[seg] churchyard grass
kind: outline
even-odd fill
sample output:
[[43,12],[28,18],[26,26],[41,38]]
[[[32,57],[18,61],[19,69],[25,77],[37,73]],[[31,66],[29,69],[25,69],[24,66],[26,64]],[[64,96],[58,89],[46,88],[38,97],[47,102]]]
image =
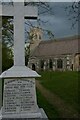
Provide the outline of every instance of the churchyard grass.
[[37,88],[37,96],[38,106],[41,108],[43,108],[47,115],[49,119],[50,120],[51,119],[52,120],[53,117],[54,119],[55,120],[55,118],[58,118],[59,116],[59,115],[55,107],[52,106],[45,98]]
[[2,80],[0,78],[0,107],[1,109],[2,101]]
[[78,110],[79,108],[79,103],[78,99],[79,95],[78,97],[79,93],[78,95],[79,91],[78,85],[79,79],[78,80],[79,76],[78,72],[73,72],[71,71],[67,72],[69,71],[63,72],[58,72],[48,71],[44,71],[46,72],[42,72],[38,73],[41,74],[41,78],[38,79],[43,86],[53,93],[57,95],[59,96],[57,97],[59,97],[65,101],[65,103],[67,103],[73,107],[74,109]]

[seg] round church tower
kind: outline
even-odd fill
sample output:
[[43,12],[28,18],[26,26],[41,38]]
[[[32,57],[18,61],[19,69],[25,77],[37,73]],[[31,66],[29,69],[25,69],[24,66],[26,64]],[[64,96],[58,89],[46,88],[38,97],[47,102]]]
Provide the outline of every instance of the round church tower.
[[41,42],[42,38],[42,29],[38,27],[37,27],[30,29],[30,36],[29,34],[30,42],[30,52],[32,53],[39,44]]

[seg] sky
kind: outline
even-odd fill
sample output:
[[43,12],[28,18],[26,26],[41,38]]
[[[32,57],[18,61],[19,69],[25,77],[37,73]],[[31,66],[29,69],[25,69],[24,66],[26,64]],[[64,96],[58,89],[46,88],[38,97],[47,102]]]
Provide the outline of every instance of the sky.
[[[45,24],[41,23],[40,27],[44,29],[49,30],[54,34],[54,38],[61,38],[69,36],[77,35],[78,33],[78,25],[77,23],[73,29],[71,28],[72,26],[72,21],[74,20],[69,20],[69,19],[71,16],[72,15],[68,16],[68,11],[65,11],[65,7],[70,5],[73,3],[71,2],[48,2],[48,3],[52,9],[51,10],[51,14],[48,13],[42,14],[38,16],[42,21],[46,22]],[[49,39],[47,35],[45,34],[43,34],[43,39],[47,40],[48,39]],[[36,21],[32,21],[33,25],[35,25],[37,28],[37,21],[35,20]],[[45,11],[41,8],[40,7],[38,12]],[[25,27],[28,31],[29,27],[29,26],[25,25]]]
[[49,30],[51,30],[54,35],[55,38],[60,38],[64,37],[71,36],[78,34],[78,25],[77,23],[73,29],[72,28],[72,20],[70,20],[68,19],[72,16],[68,16],[68,12],[66,10],[65,12],[65,7],[71,5],[69,4],[73,4],[69,2],[55,2],[53,3],[54,2],[50,3],[50,7],[51,5],[53,15],[48,14],[44,15],[41,15],[40,18],[45,21],[48,21],[47,24],[41,26],[45,26],[43,27]]
[[[73,29],[72,26],[72,22],[75,20],[69,20],[69,19],[71,16],[72,15],[68,16],[68,11],[65,11],[65,7],[73,4],[70,2],[50,2],[49,4],[52,9],[51,12],[51,14],[48,13],[42,14],[39,16],[38,16],[41,20],[46,22],[45,24],[43,23],[39,26],[44,29],[49,30],[54,34],[54,38],[60,38],[67,37],[71,36],[78,35],[78,22],[74,27]],[[48,39],[49,39],[47,35],[45,33],[43,36],[43,39],[47,40]],[[35,26],[37,26],[37,22],[36,21],[31,23],[35,24]],[[43,11],[43,9],[39,9],[39,13],[41,11]]]

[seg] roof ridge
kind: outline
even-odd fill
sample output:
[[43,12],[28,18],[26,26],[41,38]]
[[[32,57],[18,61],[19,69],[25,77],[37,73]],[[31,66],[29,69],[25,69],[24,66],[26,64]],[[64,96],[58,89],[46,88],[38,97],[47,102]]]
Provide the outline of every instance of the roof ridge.
[[45,40],[40,42],[40,45],[42,43],[46,43],[55,42],[59,42],[66,41],[66,42],[70,40],[74,40],[77,39],[77,41],[80,37],[80,36],[76,35],[77,36],[73,36],[61,38],[49,40]]

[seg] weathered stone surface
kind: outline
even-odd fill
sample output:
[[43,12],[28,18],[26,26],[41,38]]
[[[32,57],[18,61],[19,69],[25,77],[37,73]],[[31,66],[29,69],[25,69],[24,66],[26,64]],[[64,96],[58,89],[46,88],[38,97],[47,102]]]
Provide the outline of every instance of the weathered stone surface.
[[37,120],[38,119],[47,118],[47,117],[44,111],[42,110],[44,109],[39,109],[37,105],[36,97],[35,84],[35,79],[33,78],[21,78],[23,79],[18,78],[16,79],[5,79],[4,84],[4,90],[3,103],[2,112],[1,110],[2,114],[1,113],[0,118],[2,118],[2,120],[24,120],[31,119],[29,120],[33,119]]
[[25,79],[8,79],[10,80],[6,79],[4,82],[4,94],[3,109],[3,115],[6,114],[16,114],[29,113],[34,112],[34,113],[38,111],[38,109],[36,99],[35,85],[35,81],[32,77],[32,79],[27,78]]
[[[1,16],[3,13],[3,16],[14,16],[14,66],[9,69],[1,74],[0,77],[3,78],[4,78],[4,88],[3,101],[3,105],[0,116],[0,119],[5,120],[18,120],[25,119],[25,120],[29,118],[32,119],[34,118],[35,119],[45,118],[42,113],[40,109],[38,108],[36,100],[35,83],[35,77],[39,77],[39,75],[34,71],[33,71],[25,66],[25,57],[24,44],[25,46],[24,39],[24,23],[25,11],[27,10],[28,13],[26,14],[30,16],[26,16],[30,18],[32,17],[37,18],[37,12],[35,7],[31,8],[28,6],[30,8],[26,9],[26,8],[24,5],[24,0],[21,1],[23,2],[16,2],[16,0],[14,0],[14,5],[12,6],[6,7],[2,9],[4,9],[0,14]],[[9,14],[8,12],[9,10]],[[11,7],[13,8],[10,8]],[[35,10],[32,10],[33,9]]]

